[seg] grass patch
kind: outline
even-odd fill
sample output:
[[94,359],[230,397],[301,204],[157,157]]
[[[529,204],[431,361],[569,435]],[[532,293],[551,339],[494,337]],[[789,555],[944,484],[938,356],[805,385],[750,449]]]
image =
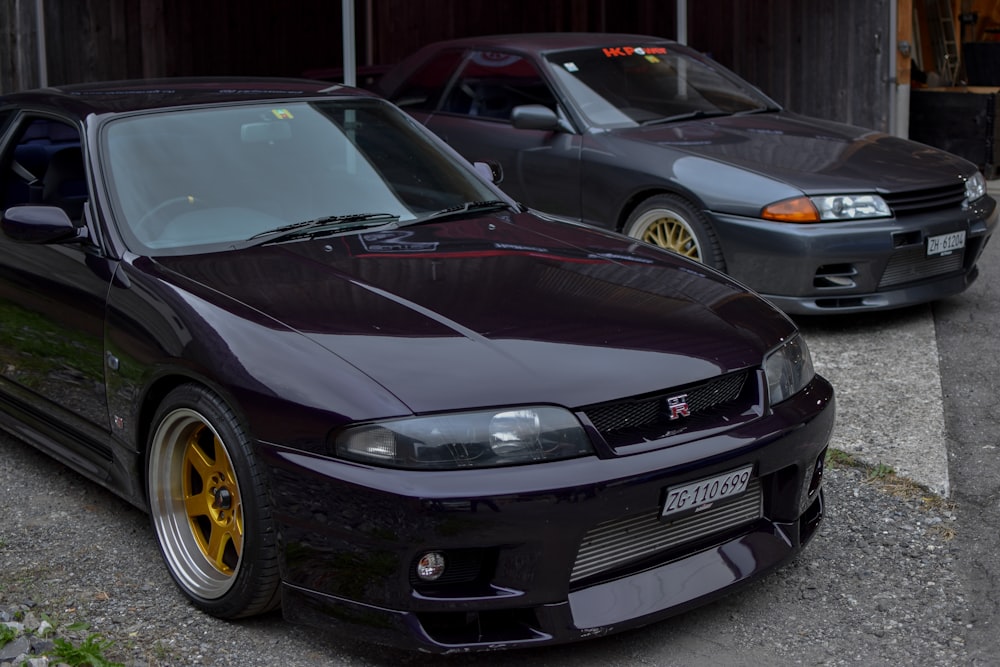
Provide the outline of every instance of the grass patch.
[[882,480],[887,480],[896,476],[895,471],[890,467],[880,462],[867,468],[867,481]]
[[[899,475],[889,466],[883,463],[871,464],[862,461],[850,453],[830,447],[826,457],[826,466],[860,469],[864,474],[866,483],[875,485],[890,495],[905,500],[918,502],[921,508],[929,511],[950,512],[956,507],[953,502],[931,491],[926,487]],[[954,536],[954,530],[949,527],[941,527],[941,536],[950,539]]]
[[54,648],[47,654],[57,661],[75,667],[125,667],[122,663],[111,662],[104,656],[104,652],[114,644],[113,640],[105,640],[96,634],[90,634],[81,644],[76,645],[62,638],[54,639]]
[[830,447],[827,451],[825,462],[826,465],[834,467],[860,467],[861,465],[854,456],[844,451]]
[[13,628],[4,624],[0,624],[0,648],[12,641],[19,635]]

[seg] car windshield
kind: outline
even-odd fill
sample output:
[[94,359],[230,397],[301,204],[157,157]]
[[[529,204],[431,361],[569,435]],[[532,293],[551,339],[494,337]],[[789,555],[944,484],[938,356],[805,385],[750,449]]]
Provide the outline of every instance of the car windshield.
[[304,233],[289,234],[290,230],[333,231],[410,221],[470,202],[498,199],[496,192],[420,133],[405,116],[381,100],[357,98],[333,101],[299,102],[184,109],[132,116],[111,121],[102,134],[102,150],[116,217],[125,240],[135,252],[157,255],[212,251],[275,239],[300,238]]
[[740,78],[676,45],[647,45],[635,44],[550,53],[546,58],[550,70],[588,121],[597,127],[622,127],[717,115],[723,115],[769,109],[776,105]]

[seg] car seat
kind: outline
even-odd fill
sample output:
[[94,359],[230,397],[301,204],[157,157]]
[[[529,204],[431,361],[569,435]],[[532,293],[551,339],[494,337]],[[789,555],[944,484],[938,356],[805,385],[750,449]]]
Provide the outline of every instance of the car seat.
[[72,221],[78,222],[82,219],[83,209],[88,196],[83,158],[80,148],[75,146],[64,148],[53,154],[42,178],[42,203],[63,208]]

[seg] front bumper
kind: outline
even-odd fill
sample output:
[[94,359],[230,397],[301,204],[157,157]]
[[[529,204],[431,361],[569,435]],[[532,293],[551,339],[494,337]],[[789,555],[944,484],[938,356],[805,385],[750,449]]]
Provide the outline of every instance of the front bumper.
[[[902,218],[811,224],[780,223],[710,212],[724,252],[728,274],[752,288],[789,314],[851,313],[905,307],[952,296],[965,290],[979,276],[976,264],[998,221],[996,201],[986,196],[967,210],[912,214]],[[925,251],[928,237],[962,230],[966,231],[966,248],[947,255],[928,257]]]
[[[810,540],[823,516],[822,461],[834,422],[833,391],[818,375],[807,389],[776,407],[772,414],[710,438],[630,456],[593,457],[506,469],[420,473],[369,468],[262,444],[261,456],[268,466],[283,549],[283,606],[285,618],[376,642],[441,653],[568,642],[637,627],[703,604],[786,563]],[[729,526],[721,522],[736,500],[691,518],[712,525],[687,541],[663,543],[640,556],[610,561],[607,567],[581,570],[578,555],[610,524],[629,526],[622,533],[674,530],[657,518],[666,488],[730,471],[752,464],[759,495],[759,513]],[[422,583],[412,574],[415,561],[428,550],[444,552],[449,560],[460,564],[458,578],[432,585]],[[613,540],[600,549],[614,549]]]

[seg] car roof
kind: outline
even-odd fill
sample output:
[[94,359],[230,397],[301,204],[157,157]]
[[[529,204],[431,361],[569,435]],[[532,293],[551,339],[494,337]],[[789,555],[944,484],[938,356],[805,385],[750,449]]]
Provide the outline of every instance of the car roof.
[[267,102],[328,97],[357,96],[373,97],[372,93],[338,84],[305,79],[228,77],[222,78],[173,78],[115,81],[69,85],[24,91],[0,96],[0,107],[13,106],[56,109],[82,119],[92,114],[98,115],[187,106],[260,101]]
[[665,38],[646,35],[619,33],[568,32],[551,33],[526,33],[478,36],[444,41],[429,45],[437,49],[444,46],[453,47],[500,48],[515,48],[520,51],[538,54],[553,51],[582,48],[655,42],[674,42]]
[[646,35],[622,33],[566,32],[539,32],[477,36],[434,42],[423,47],[402,60],[385,74],[375,85],[375,91],[390,97],[401,83],[438,52],[449,49],[510,50],[538,58],[547,53],[568,50],[617,46],[638,46],[651,43],[677,45],[675,41],[660,37]]

